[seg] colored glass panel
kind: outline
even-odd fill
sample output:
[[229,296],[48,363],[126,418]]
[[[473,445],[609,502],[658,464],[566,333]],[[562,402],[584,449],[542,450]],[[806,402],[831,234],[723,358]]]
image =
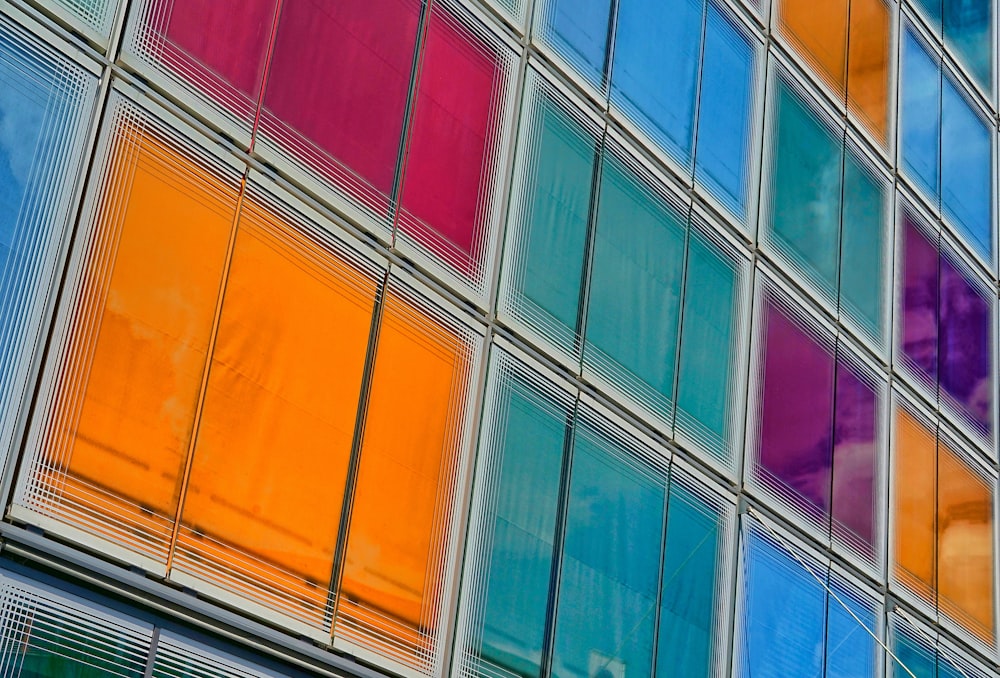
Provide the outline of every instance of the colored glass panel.
[[837,92],[842,94],[845,90],[847,59],[848,0],[830,0],[820,3],[815,3],[808,0],[782,0],[778,4],[780,25],[791,42],[814,70]]
[[702,64],[698,111],[695,179],[706,186],[716,197],[740,219],[747,218],[755,121],[754,113],[757,48],[726,12],[720,10],[713,0],[707,4],[706,34]]
[[847,586],[836,581],[831,577],[830,587],[836,598],[828,594],[825,663],[825,678],[878,677],[878,645],[869,633],[877,633],[878,625],[877,614],[870,602],[865,602]]
[[918,184],[936,201],[939,194],[940,143],[941,121],[941,81],[938,63],[930,57],[911,29],[903,31],[902,41],[900,134],[901,164]]
[[[911,638],[905,633],[897,632],[893,634],[894,640],[892,649],[898,658],[898,662],[889,661],[889,674],[895,678],[901,678],[905,676],[909,678],[936,678],[936,667],[935,652],[917,641]],[[905,668],[899,667],[900,662]]]
[[72,17],[81,22],[84,26],[97,32],[101,38],[107,39],[111,31],[114,14],[118,6],[117,0],[50,0],[50,2],[68,9]]
[[936,462],[937,458],[935,435],[903,408],[896,410],[893,478],[894,477],[894,505],[891,512],[895,520],[895,573],[904,583],[929,597],[936,586],[935,530]]
[[602,86],[606,67],[612,9],[612,0],[548,0],[542,30],[558,52],[580,71],[582,76],[596,86]]
[[623,0],[619,5],[615,37],[615,46],[611,96],[613,103],[619,106],[659,145],[684,164],[689,164],[692,156],[695,113],[704,6],[704,0]]
[[859,118],[860,122],[873,133],[877,142],[884,145],[887,139],[888,125],[890,74],[891,18],[889,7],[884,0],[851,0],[850,5],[850,34],[848,44],[848,74],[847,78],[848,110]]
[[992,154],[989,127],[949,77],[945,78],[942,93],[941,134],[941,199],[943,212],[971,242],[973,247],[988,261],[992,261],[993,245],[991,197],[992,177]]
[[967,0],[944,0],[942,7],[943,32],[946,44],[954,50],[980,86],[987,92],[992,91],[993,66],[993,20],[994,4],[993,0],[980,0],[972,3]]
[[936,384],[938,371],[938,299],[940,275],[936,239],[932,242],[909,213],[903,212],[903,224],[902,299],[901,336],[903,361],[931,386]]
[[886,289],[890,277],[887,270],[886,256],[889,238],[887,231],[887,185],[876,178],[852,151],[845,155],[843,187],[844,192],[839,267],[840,271],[839,286],[841,312],[860,326],[861,330],[878,344],[882,344],[886,334],[884,321]]

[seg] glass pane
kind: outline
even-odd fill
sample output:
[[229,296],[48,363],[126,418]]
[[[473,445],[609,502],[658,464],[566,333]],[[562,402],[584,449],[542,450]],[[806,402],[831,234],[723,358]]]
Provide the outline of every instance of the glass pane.
[[988,92],[992,92],[993,56],[993,0],[980,0],[976,2],[965,0],[943,0],[943,32],[947,45],[954,50],[982,89]]
[[892,649],[903,666],[890,658],[887,663],[889,675],[895,678],[937,678],[935,652],[912,638],[908,634],[897,632],[892,633],[893,638]]
[[693,134],[704,7],[704,0],[620,0],[615,36],[615,47],[611,97],[614,104],[620,107],[656,143],[685,165],[689,164],[692,156]]
[[578,70],[582,76],[596,86],[602,86],[606,67],[612,9],[612,0],[547,0],[542,21],[541,32],[559,54]]
[[505,670],[523,676],[538,676],[540,672],[555,536],[561,469],[568,423],[566,415],[516,381],[501,395],[506,418],[498,424],[499,477],[496,481],[496,503],[491,551],[487,565],[485,605],[482,614],[484,622],[479,650],[482,659],[493,666],[480,670],[491,675]]
[[105,40],[110,36],[114,16],[118,6],[117,0],[47,0],[44,4],[52,4],[59,5],[69,10],[70,16],[81,22],[84,27],[94,30]]
[[636,395],[668,419],[672,408],[686,229],[686,219],[615,154],[609,152],[604,155],[587,318],[585,361],[600,365],[610,359],[609,369],[627,392],[639,391]]
[[832,596],[828,596],[827,602],[828,612],[826,639],[825,678],[875,678],[878,674],[878,654],[881,650],[868,632],[877,633],[878,625],[877,614],[872,603],[864,600],[846,584],[838,581],[831,581],[831,588],[850,611],[846,609]]
[[936,496],[936,446],[935,435],[903,408],[897,408],[893,452],[894,505],[890,513],[895,520],[895,575],[904,583],[931,600],[935,586],[935,507],[932,498]]
[[913,217],[903,211],[903,246],[901,305],[902,311],[901,323],[902,361],[928,385],[933,388],[937,381],[938,359],[938,318],[939,266],[936,239],[932,241]]
[[989,127],[979,116],[949,78],[944,78],[942,109],[941,165],[942,208],[946,217],[957,225],[960,232],[970,239],[972,246],[988,261],[992,261],[993,243],[991,210],[992,158]]
[[625,460],[627,453],[583,425],[577,424],[566,518],[564,553],[558,596],[552,676],[595,676],[605,672],[632,677],[651,676],[666,489],[664,476]]
[[699,101],[695,179],[706,186],[718,199],[740,219],[747,217],[751,179],[752,143],[754,132],[757,47],[725,12],[719,10],[714,1],[709,1]]
[[863,332],[881,347],[885,337],[884,318],[886,289],[889,283],[889,276],[886,265],[886,249],[888,245],[887,220],[887,186],[883,181],[876,178],[852,152],[845,154],[844,181],[844,200],[842,222],[840,262],[840,301],[842,313],[858,324]]
[[774,99],[776,106],[771,166],[770,237],[775,247],[791,260],[793,265],[830,298],[836,298],[838,275],[842,186],[841,181],[843,150],[842,136],[816,117],[803,98],[781,77],[777,77]]
[[890,61],[889,57],[891,38],[891,15],[885,0],[850,0],[850,35],[848,49],[848,78],[847,82],[848,108],[875,137],[876,142],[885,145],[887,140]]
[[244,202],[212,360],[175,560],[177,567],[239,592],[318,628],[328,627],[327,598],[356,417],[377,285],[325,247],[307,238],[260,204]]
[[845,89],[848,16],[848,0],[826,0],[822,3],[809,0],[781,0],[778,4],[778,21],[785,36],[817,74],[837,93],[842,95]]
[[900,148],[902,164],[921,188],[928,192],[930,198],[935,201],[939,194],[939,149],[941,126],[941,83],[938,63],[930,57],[919,40],[911,30],[905,30],[903,37],[901,74]]

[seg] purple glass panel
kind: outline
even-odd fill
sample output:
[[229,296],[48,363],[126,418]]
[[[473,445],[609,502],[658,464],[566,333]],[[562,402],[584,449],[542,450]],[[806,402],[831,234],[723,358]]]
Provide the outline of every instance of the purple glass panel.
[[937,314],[938,274],[938,253],[936,243],[928,239],[923,231],[909,215],[904,214],[903,220],[904,234],[904,246],[902,312],[902,348],[907,364],[932,386],[936,383],[938,364],[938,321]]
[[808,514],[825,522],[829,512],[831,460],[832,452],[834,357],[831,351],[822,346],[776,306],[770,304],[766,311],[766,334],[760,416],[759,461],[764,478],[776,480],[795,493]]
[[964,274],[945,256],[941,256],[940,333],[938,362],[942,397],[951,399],[967,417],[972,425],[985,435],[991,435],[991,412],[993,401],[991,384],[990,335],[990,304]]
[[863,553],[874,555],[875,534],[877,459],[877,395],[874,389],[855,374],[852,368],[842,360],[837,364],[836,398],[834,429],[832,513],[835,527],[852,545],[861,549]]

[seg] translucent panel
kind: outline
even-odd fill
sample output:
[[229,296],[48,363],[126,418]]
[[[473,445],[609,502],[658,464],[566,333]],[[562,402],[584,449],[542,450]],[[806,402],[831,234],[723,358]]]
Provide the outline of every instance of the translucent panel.
[[519,316],[527,320],[547,337],[564,346],[574,346],[578,327],[596,158],[596,140],[585,126],[567,112],[568,103],[548,97],[536,76],[529,80],[529,107],[522,119],[522,143],[517,161],[512,211],[514,222],[508,229],[504,268],[505,303]]
[[993,318],[990,296],[982,284],[977,282],[971,273],[956,265],[947,251],[940,261],[940,280],[939,307],[940,329],[938,357],[941,401],[957,408],[962,417],[973,426],[975,431],[988,440],[992,440],[994,399],[993,394],[993,353],[991,345]]
[[963,235],[969,239],[973,247],[988,261],[992,261],[993,237],[991,200],[992,182],[992,156],[989,126],[975,111],[950,78],[945,78],[943,86],[941,128],[941,194],[942,208],[946,218],[953,221]]
[[902,362],[909,368],[926,384],[933,388],[937,381],[938,351],[939,264],[936,238],[931,240],[924,230],[908,212],[904,211],[902,218],[903,253],[900,297],[901,317],[900,339],[902,346]]
[[886,257],[889,244],[887,199],[888,187],[883,179],[876,178],[865,162],[858,159],[854,152],[847,152],[845,156],[843,187],[844,192],[839,266],[840,272],[839,286],[841,313],[857,325],[863,334],[880,346],[886,343],[885,317],[886,292],[890,279]]
[[622,0],[619,4],[612,79],[611,98],[651,139],[685,165],[690,163],[692,155],[697,85],[705,0]]
[[158,71],[164,69],[200,96],[207,96],[222,106],[239,121],[240,142],[247,146],[260,97],[278,0],[143,0],[130,11],[131,20],[126,39],[126,50],[145,62],[146,70]]
[[282,4],[263,104],[261,127],[266,140],[275,142],[340,189],[346,190],[366,207],[386,215],[395,180],[421,7],[420,0],[347,0],[331,4],[314,0],[296,0]]
[[496,479],[490,484],[495,494],[492,522],[485,527],[493,533],[485,573],[481,639],[475,650],[485,665],[479,670],[490,675],[505,671],[524,676],[539,676],[545,638],[546,614],[554,548],[562,462],[569,423],[567,414],[541,394],[531,390],[514,378],[502,394],[492,443],[496,461]]
[[894,678],[914,678],[936,678],[936,669],[935,652],[913,638],[907,633],[902,633],[897,631],[892,634],[894,641],[891,647],[892,651],[898,657],[898,662],[889,660],[888,665],[890,671],[886,672]]
[[939,180],[941,116],[941,82],[938,63],[929,56],[922,44],[911,30],[906,29],[903,36],[901,72],[900,117],[900,151],[901,163],[912,179],[936,201],[940,186]]
[[943,0],[943,32],[946,43],[959,57],[981,88],[988,92],[992,91],[993,67],[993,20],[994,4],[993,0],[980,0],[976,2],[970,2],[966,0]]
[[943,5],[946,0],[913,0],[913,4],[921,9],[933,33],[940,35],[942,30],[942,17]]
[[338,635],[371,646],[421,668],[435,659],[446,550],[449,540],[452,504],[466,409],[466,392],[475,344],[467,332],[448,325],[399,286],[390,285],[383,306],[354,494],[336,624]]
[[227,283],[185,502],[175,564],[177,569],[247,595],[313,627],[328,628],[327,598],[357,411],[377,285],[323,245],[304,236],[260,205],[245,201]]
[[764,311],[763,343],[758,349],[761,356],[760,378],[759,432],[754,463],[759,480],[802,511],[806,517],[825,524],[830,509],[835,371],[833,345],[808,329],[806,323],[770,301]]
[[734,424],[742,428],[743,372],[745,350],[743,335],[745,301],[743,295],[746,270],[697,228],[690,228],[685,278],[683,318],[679,362],[676,427],[724,463],[732,463],[736,444]]
[[814,71],[836,92],[842,96],[845,90],[847,61],[848,0],[828,0],[818,3],[807,0],[779,0],[778,5],[778,22],[783,34],[803,57]]
[[486,254],[489,250],[501,140],[500,129],[505,110],[511,54],[465,25],[440,6],[434,6],[423,41],[421,70],[407,152],[399,228],[437,255],[481,285]]
[[851,0],[850,5],[850,17],[848,51],[847,99],[848,109],[874,136],[877,143],[886,145],[888,130],[888,112],[889,108],[891,21],[890,9],[885,0]]
[[114,17],[119,4],[119,0],[40,0],[40,4],[51,6],[66,13],[80,27],[86,29],[88,33],[92,31],[105,43],[110,36]]
[[[789,676],[823,676],[826,607],[826,593],[818,581],[791,555],[769,537],[756,530],[745,530],[744,535],[743,555],[744,593],[741,644],[740,651],[740,678],[783,678]],[[825,581],[825,573],[816,573]]]
[[72,210],[72,192],[83,157],[84,130],[96,99],[97,79],[70,62],[36,46],[34,41],[4,22],[0,24],[0,202],[0,412],[0,460],[4,459],[16,418],[21,410],[20,404],[52,273],[54,248],[63,235]]
[[637,175],[635,170],[613,153],[607,152],[603,161],[587,317],[584,361],[610,374],[621,387],[669,421],[672,410],[686,231],[686,220],[674,205]]
[[621,673],[626,666],[629,676],[651,676],[666,490],[664,477],[627,459],[627,453],[587,426],[577,424],[566,515],[564,550],[557,603],[552,676],[601,675],[601,671]]
[[753,149],[757,48],[755,44],[726,12],[720,11],[714,1],[709,1],[699,97],[695,179],[709,189],[716,198],[740,219],[748,218]]
[[540,32],[546,41],[573,67],[577,69],[584,78],[596,86],[603,86],[607,63],[612,6],[612,0],[546,0],[542,11],[537,11],[540,23]]
[[841,212],[843,145],[841,133],[836,133],[809,108],[800,94],[781,77],[777,77],[774,92],[775,110],[770,185],[771,190],[768,240],[826,295],[835,299],[838,282],[838,254]]
[[938,477],[937,540],[939,605],[942,610],[959,621],[979,637],[992,645],[995,637],[994,596],[996,565],[996,550],[994,538],[994,482],[986,480],[969,467],[968,463],[942,443],[938,449]]
[[935,548],[935,506],[932,498],[936,496],[936,436],[904,408],[897,408],[895,418],[893,460],[894,504],[891,511],[895,524],[895,576],[910,587],[932,600],[933,591],[936,585]]
[[[62,312],[66,330],[52,377],[58,380],[45,421],[40,455],[25,476],[28,506],[81,527],[89,535],[109,538],[128,549],[161,562],[166,556],[194,420],[237,201],[237,183],[184,148],[181,142],[162,136],[147,116],[116,97],[103,144],[107,151],[104,170],[95,181],[96,207],[84,241],[86,255],[81,273],[67,296],[69,307]],[[44,488],[59,485],[59,494],[51,494]]]
[[880,649],[869,632],[877,633],[879,613],[872,602],[864,600],[846,584],[831,577],[831,589],[841,601],[828,594],[827,611],[825,678],[848,678],[875,677],[879,675],[878,669]]

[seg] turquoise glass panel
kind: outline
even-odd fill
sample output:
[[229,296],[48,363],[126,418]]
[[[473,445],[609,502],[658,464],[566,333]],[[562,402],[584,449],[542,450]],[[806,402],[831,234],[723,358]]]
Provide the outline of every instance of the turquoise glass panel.
[[613,154],[607,152],[603,163],[586,329],[586,348],[589,356],[596,348],[668,402],[672,402],[686,231],[685,218],[650,188]]
[[880,649],[871,635],[852,617],[852,612],[872,633],[877,633],[877,618],[872,606],[861,601],[858,596],[841,585],[833,584],[831,588],[848,608],[846,609],[832,597],[828,597],[828,614],[826,648],[826,678],[876,678],[878,665],[877,653]]
[[729,423],[735,414],[730,411],[736,386],[738,356],[740,301],[738,297],[739,272],[734,263],[695,229],[691,229],[686,272],[683,319],[679,365],[677,405],[677,426],[696,436],[708,450],[724,461],[731,461],[732,447],[729,432]]
[[708,2],[708,10],[699,102],[695,179],[709,189],[719,201],[741,219],[747,216],[747,195],[751,170],[756,53],[753,44],[725,13],[717,9],[715,2]]
[[830,298],[836,299],[838,276],[841,206],[841,173],[843,153],[842,138],[823,122],[782,78],[777,78],[775,91],[776,115],[772,161],[770,229],[774,243],[811,282]]
[[936,678],[936,666],[935,653],[929,650],[905,634],[898,632],[894,634],[895,640],[892,648],[894,653],[905,668],[901,666],[890,658],[887,664],[887,674],[895,678],[912,678],[911,673],[918,678]]
[[616,33],[611,97],[613,101],[647,133],[653,141],[684,164],[689,164],[692,156],[694,124],[704,6],[704,0],[620,0]]
[[886,218],[886,189],[851,152],[845,155],[844,182],[844,197],[840,262],[840,303],[843,310],[877,343],[881,343],[884,336],[883,317],[888,274],[885,263],[888,241]]
[[939,149],[941,122],[940,108],[941,86],[938,64],[929,56],[922,45],[909,29],[903,33],[900,129],[900,151],[903,166],[920,187],[934,200],[939,196]]
[[612,7],[612,0],[551,0],[548,4],[545,31],[556,48],[573,66],[579,70],[581,75],[596,86],[602,85],[606,66]]
[[946,44],[953,50],[972,75],[975,80],[987,93],[992,90],[992,76],[993,0],[943,0],[943,31]]
[[678,482],[671,481],[662,582],[662,592],[657,649],[657,676],[711,677],[717,605],[719,590],[720,516],[702,500]]
[[130,648],[117,646],[114,637],[99,638],[93,631],[74,627],[39,614],[26,630],[29,635],[23,639],[23,644],[5,643],[6,647],[0,656],[0,666],[6,667],[3,675],[24,678],[102,678],[106,676],[117,676],[123,678],[142,678],[144,669],[130,655]]
[[513,274],[521,276],[521,293],[569,335],[576,332],[578,320],[591,196],[596,158],[593,140],[558,105],[544,100],[539,108],[536,138],[526,162],[531,165],[526,181],[526,211],[523,222],[524,269]]
[[496,509],[486,583],[484,622],[479,653],[483,660],[518,675],[537,676],[540,671],[555,534],[561,469],[567,425],[566,415],[524,386],[515,383],[504,395],[505,420],[500,422],[502,440],[499,479],[496,485]]
[[942,209],[946,217],[954,223],[983,257],[990,261],[992,253],[991,205],[992,163],[990,129],[960,92],[950,78],[945,78],[942,87],[941,192]]
[[623,669],[629,678],[651,676],[665,500],[665,480],[622,460],[623,452],[579,423],[574,444],[566,519],[563,560],[556,612],[552,676],[596,676],[607,670],[613,677]]

